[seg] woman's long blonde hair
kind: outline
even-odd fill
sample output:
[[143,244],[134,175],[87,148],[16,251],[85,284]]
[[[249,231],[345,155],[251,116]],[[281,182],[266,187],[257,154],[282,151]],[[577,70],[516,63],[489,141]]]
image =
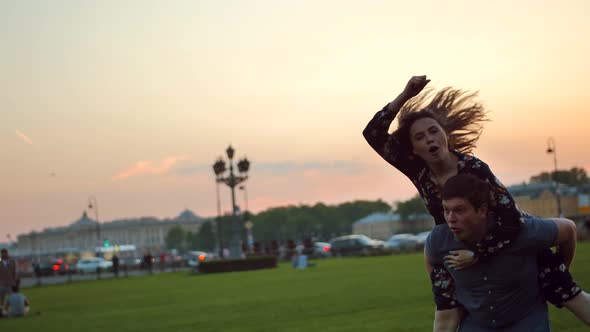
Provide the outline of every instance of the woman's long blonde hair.
[[424,91],[404,104],[400,111],[398,118],[398,128],[393,134],[397,136],[407,146],[411,149],[411,142],[409,138],[409,129],[416,120],[427,117],[435,119],[445,131],[448,136],[449,145],[449,149],[458,151],[462,153],[471,153],[475,147],[483,129],[483,122],[488,121],[487,114],[483,105],[475,100],[477,96],[477,92],[471,93],[450,87],[446,87],[433,95],[433,90],[429,89]]

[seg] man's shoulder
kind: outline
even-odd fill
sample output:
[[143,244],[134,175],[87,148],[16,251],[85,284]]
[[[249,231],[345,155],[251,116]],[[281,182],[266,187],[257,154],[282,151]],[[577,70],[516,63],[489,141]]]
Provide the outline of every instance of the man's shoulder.
[[557,226],[555,222],[551,219],[547,219],[530,216],[522,219],[524,219],[522,226],[521,233],[528,236],[533,236],[539,233],[549,232],[552,233],[557,233]]
[[445,222],[445,224],[442,224],[436,225],[430,233],[428,237],[434,240],[438,240],[442,238],[446,238],[448,235],[450,231],[448,226]]
[[426,240],[427,249],[432,255],[432,248],[439,248],[443,247],[443,243],[447,241],[449,237],[450,231],[447,224],[440,224],[435,226],[428,236]]
[[16,301],[17,297],[18,294],[16,293],[12,293],[7,296],[6,301],[8,304],[12,304],[13,301]]
[[558,235],[558,228],[555,222],[550,219],[545,219],[529,216],[525,217],[519,235],[516,240],[516,247],[544,247],[553,245]]

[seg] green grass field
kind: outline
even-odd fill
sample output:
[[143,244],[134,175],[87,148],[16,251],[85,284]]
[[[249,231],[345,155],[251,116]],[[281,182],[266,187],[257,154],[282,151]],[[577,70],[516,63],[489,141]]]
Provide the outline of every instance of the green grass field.
[[[27,289],[23,290],[33,304],[32,312],[41,311],[41,315],[9,320],[0,320],[0,331],[143,331],[361,331],[431,331],[434,308],[428,279],[424,271],[422,254],[396,256],[319,260],[316,267],[305,270],[294,270],[287,264],[281,264],[278,269],[247,272],[204,275],[190,275],[186,272],[140,277],[94,281]],[[574,268],[574,277],[586,289],[590,288],[590,243],[581,243],[579,247]],[[588,331],[570,312],[551,307],[551,315],[554,331]]]

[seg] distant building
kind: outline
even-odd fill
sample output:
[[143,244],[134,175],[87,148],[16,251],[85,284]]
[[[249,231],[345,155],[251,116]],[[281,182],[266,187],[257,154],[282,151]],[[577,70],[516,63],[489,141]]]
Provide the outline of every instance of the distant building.
[[14,243],[0,243],[0,248],[5,248],[10,250],[14,245]]
[[353,223],[353,234],[363,234],[373,239],[386,240],[394,234],[407,233],[417,233],[423,231],[432,229],[434,226],[434,219],[428,214],[411,215],[407,220],[402,220],[400,214],[388,213],[374,213]]
[[95,220],[89,218],[85,211],[81,218],[64,227],[47,228],[40,232],[31,232],[17,236],[17,245],[19,253],[32,255],[76,251],[95,251],[96,247],[104,246],[106,240],[109,246],[132,244],[139,250],[144,249],[156,250],[165,247],[165,236],[172,227],[179,226],[186,231],[197,233],[205,220],[186,209],[177,218],[162,220],[152,217],[146,217],[134,219],[117,220],[98,224]]
[[[353,223],[353,234],[363,234],[371,238],[383,240],[388,239],[391,235],[403,233],[416,233],[434,228],[433,218],[427,214],[414,215],[406,220],[401,220],[400,215],[392,213],[374,213]],[[533,215],[545,218],[558,217],[558,214],[555,186],[553,182],[541,182],[509,186],[508,189],[521,210]],[[590,185],[575,187],[560,184],[559,188],[562,211],[564,217],[572,219],[580,225],[581,233],[585,233],[587,228],[590,235]]]
[[[553,182],[541,182],[539,183],[533,183],[509,186],[508,190],[514,198],[520,209],[533,215],[546,218],[551,217],[559,217],[555,187]],[[573,187],[560,184],[559,187],[561,206],[563,215],[576,221],[589,218],[590,216],[590,186]]]

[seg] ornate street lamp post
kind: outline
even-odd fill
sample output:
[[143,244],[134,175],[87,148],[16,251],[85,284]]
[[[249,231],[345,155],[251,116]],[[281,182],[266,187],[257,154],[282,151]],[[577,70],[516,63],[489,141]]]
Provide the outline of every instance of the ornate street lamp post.
[[223,241],[221,223],[221,208],[220,201],[219,184],[221,181],[222,174],[226,171],[226,166],[224,161],[221,157],[214,163],[213,168],[216,178],[216,187],[217,209],[217,218],[216,223],[217,229],[218,243],[219,257],[224,258],[223,247],[224,249]]
[[95,214],[96,225],[97,241],[98,244],[97,247],[101,247],[102,243],[101,242],[101,230],[99,220],[98,210],[98,206],[97,201],[95,197],[91,195],[88,200],[88,209],[93,210],[94,210]]
[[243,212],[243,217],[246,229],[247,241],[247,245],[249,250],[252,251],[254,242],[253,239],[252,230],[253,224],[250,220],[250,215],[248,207],[248,197],[247,186],[243,185],[238,188],[243,191],[244,195],[244,199],[245,209]]
[[[243,182],[248,178],[247,173],[249,169],[250,163],[247,158],[240,160],[237,165],[240,175],[235,175],[234,172],[233,159],[235,150],[230,145],[226,151],[227,156],[229,160],[229,175],[225,177],[223,175],[226,170],[225,162],[221,157],[214,163],[214,170],[217,183],[223,183],[230,187],[231,191],[232,205],[232,220],[230,224],[230,238],[229,242],[230,258],[241,258],[241,247],[240,243],[242,238],[242,234],[243,226],[241,221],[237,217],[237,209],[235,197],[235,187],[239,184]],[[221,215],[220,211],[219,198],[218,201],[218,215]],[[218,233],[221,234],[218,223]],[[222,249],[222,243],[220,243],[221,251]]]
[[556,152],[556,147],[554,139],[550,137],[547,142],[548,146],[546,152],[549,154],[553,154],[554,166],[553,178],[557,205],[557,208],[559,217],[563,217],[563,213],[562,210],[560,193],[559,184],[557,180],[557,172],[558,172]]
[[243,185],[238,188],[244,192],[244,196],[245,210],[243,211],[247,212],[249,211],[248,208],[248,198],[247,187],[244,185]]

